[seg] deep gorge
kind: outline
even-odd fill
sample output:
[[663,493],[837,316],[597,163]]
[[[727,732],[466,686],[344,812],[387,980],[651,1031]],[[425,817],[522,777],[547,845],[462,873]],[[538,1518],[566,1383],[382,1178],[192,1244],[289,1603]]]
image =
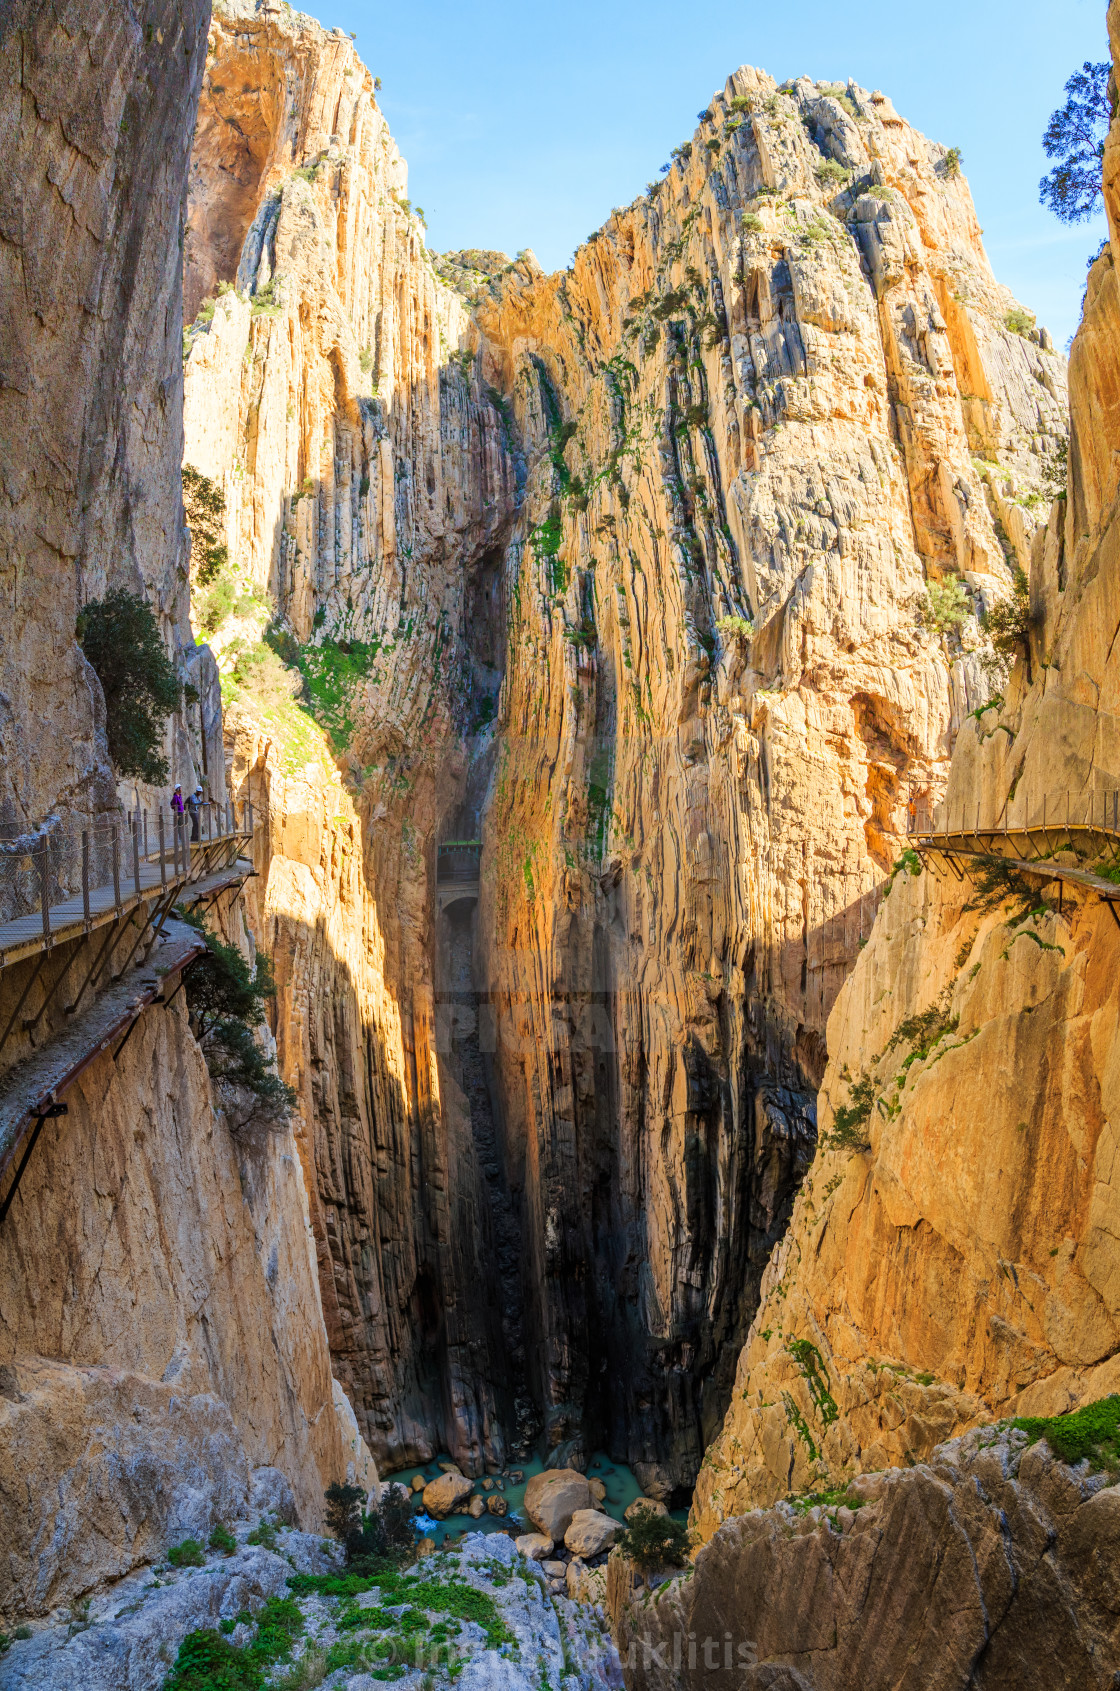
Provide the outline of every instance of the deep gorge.
[[[1115,288],[1110,249],[1096,259],[1070,364],[991,271],[960,160],[913,129],[879,90],[734,70],[660,178],[548,276],[531,253],[430,252],[369,73],[349,37],[271,0],[143,8],[110,20],[79,0],[80,77],[62,24],[26,6],[0,34],[21,211],[0,222],[0,406],[9,463],[1,820],[19,840],[167,799],[114,773],[99,682],[69,632],[82,606],[119,582],[149,600],[190,696],[166,728],[171,772],[253,803],[252,873],[209,905],[209,921],[248,957],[268,953],[277,984],[263,1041],[295,1098],[289,1123],[257,1138],[232,1132],[182,1003],[149,1013],[120,1063],[102,1059],[43,1135],[0,1236],[0,1492],[11,1538],[0,1617],[38,1616],[150,1564],[172,1538],[269,1505],[319,1533],[325,1485],[450,1461],[479,1480],[538,1455],[563,1470],[605,1451],[654,1499],[691,1512],[697,1573],[642,1609],[655,1633],[736,1625],[742,1591],[808,1578],[795,1557],[842,1558],[849,1526],[779,1510],[866,1478],[870,1528],[905,1562],[905,1501],[927,1484],[956,1521],[974,1484],[1002,1497],[1012,1561],[1049,1508],[1068,1524],[1051,1532],[1084,1673],[1104,1673],[1116,1640],[1079,1544],[1113,1532],[1102,1477],[974,1441],[993,1419],[1069,1411],[1117,1387],[1111,1124],[1114,927],[1098,896],[1072,887],[1019,912],[1011,882],[983,894],[910,846],[908,816],[999,816],[1048,783],[1104,796],[1120,784],[1112,737]],[[805,1605],[775,1596],[751,1637],[773,1636],[774,1690],[902,1682],[890,1637],[875,1672],[848,1649],[841,1572],[818,1640],[799,1645]],[[984,618],[1029,580],[1030,630],[1014,663],[994,651]],[[635,1635],[634,1570],[615,1557],[598,1590],[619,1641]],[[30,1014],[0,1058],[0,1132],[39,1038]],[[56,261],[82,305],[76,336],[48,275]],[[477,884],[440,879],[441,847],[479,867]],[[0,978],[4,1019],[26,976]]]

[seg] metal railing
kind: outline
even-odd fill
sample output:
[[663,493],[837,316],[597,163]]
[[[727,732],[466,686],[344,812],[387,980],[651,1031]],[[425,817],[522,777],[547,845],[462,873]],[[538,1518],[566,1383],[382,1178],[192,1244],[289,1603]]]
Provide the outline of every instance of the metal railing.
[[1117,859],[1120,854],[1120,790],[1088,790],[1074,792],[1069,790],[1039,793],[1024,792],[1005,802],[995,819],[985,818],[982,805],[976,801],[932,806],[925,802],[910,802],[907,813],[907,837],[935,844],[939,841],[960,843],[960,849],[984,850],[1003,842],[1017,856],[1038,861],[1050,858],[1058,851],[1071,851],[1082,857]]
[[31,917],[38,917],[44,939],[49,945],[58,912],[82,916],[87,927],[95,914],[108,908],[119,912],[124,903],[190,875],[193,848],[252,836],[253,808],[247,800],[236,807],[211,800],[198,808],[197,820],[188,812],[138,810],[79,829],[52,828],[33,835],[0,840],[0,928],[27,924]]

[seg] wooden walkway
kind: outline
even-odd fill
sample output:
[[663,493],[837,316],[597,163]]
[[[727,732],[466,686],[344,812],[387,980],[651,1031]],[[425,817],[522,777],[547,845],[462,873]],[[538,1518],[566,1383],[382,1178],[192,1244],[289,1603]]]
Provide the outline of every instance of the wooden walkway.
[[237,832],[195,843],[188,864],[158,857],[140,860],[137,872],[130,864],[127,874],[122,873],[119,886],[103,885],[89,890],[87,911],[85,895],[80,892],[49,906],[45,918],[42,909],[0,925],[0,970],[128,916],[141,905],[167,898],[210,875],[219,865],[228,866],[253,836],[247,832]]

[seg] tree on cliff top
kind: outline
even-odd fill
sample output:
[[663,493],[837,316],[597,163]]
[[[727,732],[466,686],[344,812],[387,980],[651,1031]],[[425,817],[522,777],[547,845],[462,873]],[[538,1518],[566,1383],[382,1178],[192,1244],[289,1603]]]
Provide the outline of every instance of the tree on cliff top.
[[1102,197],[1102,166],[1104,143],[1111,117],[1108,86],[1111,66],[1108,62],[1085,62],[1081,71],[1074,73],[1065,84],[1066,104],[1053,112],[1042,140],[1047,157],[1060,161],[1040,183],[1040,200],[1062,220],[1070,223],[1088,220],[1097,209]]
[[166,651],[154,613],[146,599],[123,588],[115,588],[102,600],[88,601],[78,617],[76,635],[86,657],[97,674],[106,701],[108,750],[118,773],[158,785],[169,778],[168,762],[159,749],[167,716],[179,706],[182,688]]

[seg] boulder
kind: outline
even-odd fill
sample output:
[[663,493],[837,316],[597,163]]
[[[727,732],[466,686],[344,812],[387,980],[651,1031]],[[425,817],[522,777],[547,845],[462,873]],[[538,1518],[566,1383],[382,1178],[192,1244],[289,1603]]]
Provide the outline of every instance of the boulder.
[[435,1540],[429,1536],[424,1536],[418,1542],[416,1548],[416,1554],[418,1559],[422,1559],[433,1554],[436,1548]]
[[593,1499],[597,1502],[603,1502],[606,1498],[606,1489],[605,1485],[601,1480],[595,1479],[589,1479],[588,1483],[590,1492]]
[[529,1560],[541,1562],[552,1555],[554,1544],[552,1539],[545,1534],[531,1533],[522,1535],[515,1539],[515,1548]]
[[508,1503],[502,1495],[492,1494],[486,1500],[486,1507],[490,1514],[497,1516],[504,1516],[508,1510]]
[[472,1491],[472,1481],[457,1471],[444,1473],[426,1485],[423,1492],[423,1504],[426,1511],[438,1519],[457,1511]]
[[645,1511],[658,1515],[668,1515],[667,1505],[660,1501],[645,1497],[639,1497],[624,1510],[624,1516],[627,1521],[632,1521],[640,1512]]
[[482,1516],[486,1511],[486,1504],[484,1499],[480,1496],[475,1495],[471,1498],[468,1510],[469,1515],[476,1520]]
[[412,1492],[422,1492],[427,1482],[422,1475],[415,1475],[410,1483]]
[[549,1577],[562,1579],[566,1576],[567,1564],[557,1559],[551,1558],[542,1560],[542,1569]]
[[556,1540],[562,1539],[576,1511],[589,1511],[591,1499],[588,1483],[585,1476],[572,1468],[538,1473],[527,1482],[524,1497],[525,1511],[536,1527]]
[[586,1558],[594,1557],[612,1545],[623,1524],[598,1510],[584,1509],[575,1512],[564,1536],[565,1545],[574,1555]]

